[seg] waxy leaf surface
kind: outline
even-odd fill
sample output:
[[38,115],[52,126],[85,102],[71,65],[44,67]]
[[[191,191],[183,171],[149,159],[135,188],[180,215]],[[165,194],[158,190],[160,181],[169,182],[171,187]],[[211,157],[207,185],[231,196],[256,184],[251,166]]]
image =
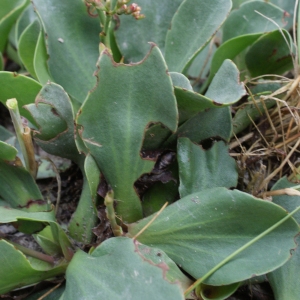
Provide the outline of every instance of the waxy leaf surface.
[[23,32],[20,37],[19,41],[19,45],[18,51],[20,58],[26,69],[34,78],[38,78],[37,77],[34,66],[34,57],[36,45],[39,37],[40,29],[40,24],[38,20],[36,20],[30,24]]
[[36,97],[34,104],[26,105],[26,108],[30,113],[34,119],[36,124],[38,124],[38,130],[34,131],[34,136],[37,143],[48,153],[70,159],[78,163],[84,160],[83,155],[80,155],[77,149],[74,138],[73,109],[71,101],[68,95],[61,86],[54,83],[49,83],[42,88],[40,92]]
[[[55,245],[56,255],[60,255],[63,254],[66,259],[69,260],[71,259],[72,251],[72,245],[69,239],[63,229],[56,222],[54,209],[47,212],[33,212],[16,209],[0,206],[0,223],[13,223],[17,224],[19,231],[32,234],[31,233],[35,232],[40,231],[36,236],[37,242],[41,242],[40,245],[46,253],[53,251]],[[50,227],[45,225],[50,224]],[[52,245],[49,246],[50,241]]]
[[115,198],[118,202],[116,209],[126,223],[140,219],[142,215],[141,204],[134,188],[134,183],[142,174],[150,172],[154,164],[141,158],[140,153],[144,136],[145,128],[151,123],[161,122],[171,130],[175,132],[177,125],[177,111],[176,102],[173,92],[172,82],[163,58],[158,48],[154,46],[146,58],[138,64],[127,65],[114,63],[107,50],[102,53],[98,62],[99,70],[98,76],[99,82],[95,90],[90,93],[81,110],[77,120],[85,144],[95,159],[101,171],[114,191]]
[[[273,202],[281,206],[287,210],[289,212],[293,211],[293,210],[299,206],[300,206],[300,197],[296,195],[292,196],[284,194],[280,195],[272,196]],[[272,191],[274,191],[287,188],[292,188],[299,185],[298,183],[294,183],[288,180],[287,177],[283,177],[275,183],[273,187],[272,186]],[[297,212],[294,216],[298,223],[300,223],[300,212]]]
[[[249,1],[244,3],[236,10],[232,11],[224,24],[223,31],[223,42],[235,37],[244,35],[248,34],[268,32],[278,29],[278,26],[283,27],[286,25],[284,17],[284,11],[278,7],[270,3],[263,1]],[[273,22],[267,19],[267,18],[271,18]]]
[[55,215],[53,210],[48,212],[32,212],[16,209],[0,206],[0,223],[6,223],[17,222],[20,220],[24,220],[42,222],[55,222]]
[[3,52],[5,48],[10,30],[16,20],[22,12],[24,8],[28,5],[29,1],[27,0],[17,0],[13,1],[9,0],[2,0],[1,2],[0,15],[0,52]]
[[184,0],[173,18],[169,29],[166,38],[165,55],[166,61],[170,71],[175,72],[182,72],[192,61],[195,56],[202,50],[225,20],[231,9],[231,1],[227,0],[212,0],[208,1],[198,0]]
[[[166,252],[168,256],[193,277],[198,279],[202,277],[230,255],[287,216],[287,212],[279,206],[269,202],[257,199],[250,195],[236,190],[232,191],[222,188],[214,188],[196,193],[185,197],[166,208],[151,225],[137,239],[144,244],[161,249]],[[269,233],[239,252],[224,265],[213,273],[204,283],[214,285],[226,285],[250,278],[254,275],[264,274],[271,271],[284,264],[290,256],[290,250],[295,248],[294,236],[299,232],[299,226],[293,218],[289,218],[282,224]],[[129,235],[133,236],[143,228],[154,216],[150,216],[138,222],[129,225]]]
[[17,19],[15,27],[15,39],[17,43],[17,48],[19,48],[19,39],[24,30],[37,19],[37,16],[35,12],[34,11],[33,6],[29,4],[23,11],[19,18]]
[[182,78],[179,82],[178,76],[173,76],[178,73],[173,73],[172,79],[175,86],[175,95],[177,100],[180,117],[180,123],[188,119],[198,113],[208,108],[213,108],[231,105],[239,100],[243,96],[247,93],[243,84],[239,82],[239,72],[234,63],[228,59],[225,60],[215,76],[205,95],[204,96],[189,89],[187,85]]
[[[297,248],[291,252],[292,255],[289,261],[281,267],[272,272],[267,275],[275,296],[275,300],[288,299],[297,299],[300,292],[299,278],[300,274],[299,266],[300,264],[300,250],[299,246],[300,240],[300,235],[295,240],[297,244]],[[300,205],[300,196],[292,196],[284,194],[282,195],[273,196],[272,198],[274,202],[280,205],[288,211],[291,212]],[[297,186],[300,184],[291,182],[285,177],[283,177],[272,187],[272,191],[281,190],[281,189],[290,188]],[[300,223],[300,214],[298,211],[294,216],[298,223]]]
[[179,281],[187,283],[190,281],[181,272],[172,260],[171,261],[163,251],[142,245],[131,239],[120,237],[107,240],[94,250],[91,255],[87,254],[82,251],[76,253],[68,267],[66,274],[66,289],[62,299],[86,299],[95,300],[100,298],[120,300],[127,299],[142,299],[146,300],[161,299],[184,300],[183,291]]
[[187,138],[180,138],[178,141],[178,152],[177,156],[179,167],[179,171],[180,183],[179,190],[181,197],[209,188],[220,187],[226,187],[230,188],[236,186],[238,177],[236,161],[232,158],[231,158],[228,152],[228,146],[226,146],[224,142],[216,142],[210,149],[206,150],[199,146],[193,143]]
[[[12,161],[8,162],[0,158],[0,194],[1,198],[7,202],[11,207],[33,211],[43,211],[48,210],[48,205],[44,199],[35,181],[31,175],[23,166],[19,165],[18,161]],[[12,151],[10,150],[9,158],[13,158],[12,155]],[[16,154],[15,150],[13,154]],[[6,143],[6,148],[8,145]]]
[[99,34],[101,30],[99,24],[99,20],[88,15],[87,8],[83,1],[63,0],[65,1],[39,0],[33,0],[33,4],[41,20],[45,33],[47,36],[46,43],[49,56],[48,64],[50,73],[54,80],[64,88],[69,94],[80,102],[83,102],[89,90],[92,89],[96,81],[93,74],[99,53]]
[[20,251],[15,248],[14,246],[3,240],[0,240],[0,260],[1,264],[0,275],[0,294],[4,294],[16,288],[40,282],[40,281],[63,274],[65,270],[65,266],[58,266],[54,267],[50,264],[38,260],[38,268],[35,268],[34,264]]
[[288,262],[281,267],[270,273],[267,276],[273,291],[276,300],[287,299],[298,299],[300,291],[299,278],[300,274],[299,270],[300,260],[300,250],[299,246],[300,240],[300,236],[296,237],[297,248],[290,252],[292,255]]
[[[293,46],[290,40],[290,36],[288,32],[284,30],[277,30],[266,34],[260,37],[251,47],[247,53],[245,57],[245,61],[248,69],[253,77],[266,74],[282,74],[287,71],[291,70],[293,67],[293,62],[290,51],[292,51]],[[261,51],[262,48],[265,51]]]
[[200,112],[189,119],[185,122],[179,127],[177,132],[168,138],[164,145],[165,148],[172,147],[176,147],[178,137],[188,137],[192,142],[199,143],[205,139],[214,138],[220,138],[226,141],[229,141],[232,133],[231,116],[230,107],[222,107],[220,108],[211,108],[205,111]]
[[45,84],[49,81],[53,81],[50,74],[48,69],[47,60],[49,59],[46,48],[43,29],[41,26],[40,31],[38,37],[33,60],[33,66],[39,82],[44,85]]
[[17,153],[18,152],[16,148],[2,141],[0,141],[0,148],[1,150],[0,155],[0,159],[2,160],[11,161],[15,160]]
[[160,49],[164,53],[166,35],[174,14],[183,0],[164,0],[163,6],[161,0],[141,0],[137,3],[142,9],[141,13],[147,16],[143,19],[138,21],[132,17],[127,15],[121,15],[119,23],[115,28],[115,34],[117,43],[127,62],[137,62],[143,59],[149,51],[149,42],[154,42]]
[[28,77],[14,73],[10,72],[6,72],[2,71],[4,72],[0,72],[0,80],[1,84],[0,95],[0,100],[4,105],[8,99],[15,98],[17,99],[20,112],[21,115],[25,117],[31,122],[35,124],[34,120],[30,114],[22,107],[25,105],[30,103],[34,103],[35,98],[42,87],[38,82]]

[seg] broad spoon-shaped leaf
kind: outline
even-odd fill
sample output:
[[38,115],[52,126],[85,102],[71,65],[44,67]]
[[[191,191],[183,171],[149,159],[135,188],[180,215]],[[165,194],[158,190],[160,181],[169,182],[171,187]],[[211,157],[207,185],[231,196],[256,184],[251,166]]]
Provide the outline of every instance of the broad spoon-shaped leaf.
[[91,255],[87,254],[82,251],[78,251],[73,258],[67,270],[66,277],[67,281],[66,285],[66,289],[61,299],[87,299],[91,300],[102,299],[112,299],[116,300],[131,299],[142,299],[146,300],[161,299],[184,300],[182,287],[186,288],[186,284],[189,284],[189,279],[183,275],[173,261],[169,259],[163,251],[145,246],[138,243],[137,241],[123,237],[118,237],[107,240],[94,250]]
[[55,81],[64,87],[67,92],[81,103],[82,103],[88,92],[95,84],[95,80],[93,76],[94,68],[98,55],[98,48],[100,28],[98,20],[88,15],[86,6],[83,1],[63,0],[65,1],[39,0],[34,0],[32,3],[43,25],[46,36],[46,43],[49,56],[48,64],[50,73]]
[[224,21],[231,8],[231,1],[227,0],[212,0],[208,1],[200,0],[184,0],[180,6],[177,12],[173,17],[170,28],[166,36],[165,53],[166,61],[170,71],[181,72],[187,68],[194,58],[205,46],[210,40]]
[[99,83],[93,92],[89,94],[79,113],[77,124],[82,126],[81,131],[82,138],[94,157],[105,177],[115,193],[115,198],[118,202],[117,212],[125,222],[132,222],[142,218],[142,212],[140,200],[134,189],[134,183],[142,174],[150,172],[153,166],[153,162],[142,160],[140,154],[146,126],[151,123],[161,122],[171,130],[176,131],[178,114],[171,79],[159,48],[153,45],[151,50],[147,57],[139,63],[128,65],[114,63],[107,49],[103,51],[98,62],[99,71],[98,75]]
[[199,146],[193,143],[187,138],[180,138],[178,142],[178,158],[180,182],[179,190],[181,197],[183,197],[198,191],[201,191],[208,188],[221,187],[235,187],[237,184],[238,176],[236,162],[228,153],[228,148],[223,141],[216,142],[210,149],[206,150]]
[[[281,266],[289,259],[291,249],[295,248],[294,236],[299,232],[299,226],[293,218],[286,219],[279,227],[277,223],[287,217],[287,212],[282,208],[270,202],[257,199],[248,194],[236,190],[232,191],[222,188],[213,188],[189,195],[176,202],[165,209],[147,230],[137,237],[140,242],[163,250],[173,260],[194,278],[201,278],[213,270],[216,270],[204,283],[212,285],[226,285],[247,279],[255,275],[264,274]],[[147,224],[153,216],[149,216],[139,222],[129,225],[129,235],[133,236]],[[260,235],[270,228],[274,229],[266,235]],[[227,260],[220,268],[219,264]],[[277,227],[273,228],[275,223]]]

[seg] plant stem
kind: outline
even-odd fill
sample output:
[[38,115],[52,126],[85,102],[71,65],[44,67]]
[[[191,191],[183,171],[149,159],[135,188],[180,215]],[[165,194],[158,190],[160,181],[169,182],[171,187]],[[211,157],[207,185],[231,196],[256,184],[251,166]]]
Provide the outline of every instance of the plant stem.
[[96,10],[98,11],[98,14],[100,21],[101,28],[105,28],[104,27],[106,23],[106,16],[104,11],[100,9]]
[[21,118],[18,107],[18,103],[16,99],[12,98],[13,99],[7,99],[6,104],[8,108],[12,119],[16,134],[24,159],[26,169],[30,172],[33,177],[35,178],[37,170],[37,165],[34,156],[34,152],[33,145],[30,133],[30,129],[26,126],[25,130],[22,124]]
[[107,218],[109,219],[111,226],[113,232],[115,236],[122,236],[123,232],[121,226],[118,225],[116,221],[116,217],[114,207],[114,197],[113,199],[114,194],[112,190],[110,191],[108,191],[105,197],[105,199],[104,203],[106,206],[107,214]]
[[112,16],[108,13],[107,12],[105,22],[103,30],[100,35],[101,41],[106,47],[110,49],[110,29],[109,31],[111,24]]
[[235,251],[230,255],[228,256],[222,261],[213,268],[202,277],[200,278],[189,287],[184,293],[186,297],[189,295],[192,290],[193,290],[200,284],[209,277],[215,272],[241,252],[268,234],[279,226],[287,220],[293,215],[300,210],[300,206],[299,206],[285,217],[263,232],[247,243]]

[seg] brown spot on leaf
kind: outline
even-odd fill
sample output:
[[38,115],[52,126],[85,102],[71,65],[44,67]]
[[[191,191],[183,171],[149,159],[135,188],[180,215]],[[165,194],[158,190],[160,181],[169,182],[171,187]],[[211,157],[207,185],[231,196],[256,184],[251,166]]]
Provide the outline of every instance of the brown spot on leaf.
[[272,54],[269,56],[271,57],[276,55],[277,51],[277,49],[273,49]]
[[213,100],[213,104],[217,106],[222,106],[224,105],[220,103]]
[[59,114],[55,108],[53,107],[51,110],[51,111],[54,115],[59,116]]
[[45,200],[39,199],[37,200],[29,200],[26,205],[22,206],[20,205],[17,207],[22,208],[31,208],[29,207],[36,204],[37,205],[45,205],[47,202]]

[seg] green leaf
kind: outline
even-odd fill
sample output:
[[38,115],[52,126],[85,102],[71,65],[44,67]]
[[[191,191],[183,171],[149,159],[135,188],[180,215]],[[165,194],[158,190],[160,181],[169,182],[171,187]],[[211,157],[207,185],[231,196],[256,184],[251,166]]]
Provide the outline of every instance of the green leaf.
[[74,253],[73,252],[73,247],[68,237],[62,228],[55,222],[50,222],[50,224],[53,240],[61,247],[61,251],[66,259],[69,261],[72,259]]
[[[283,9],[285,12],[283,16],[283,19],[284,23],[288,23],[285,26],[286,29],[290,29],[292,27],[293,23],[293,17],[295,5],[295,1],[293,0],[270,0],[269,2]],[[238,8],[238,6],[244,2],[250,1],[248,0],[233,0],[233,8]],[[260,0],[262,1],[264,0]]]
[[196,290],[197,295],[201,296],[203,300],[211,300],[209,299],[217,300],[221,300],[226,299],[236,291],[240,285],[239,281],[230,285],[216,286],[201,284],[198,291]]
[[264,105],[261,101],[256,101],[255,105],[252,100],[252,98],[247,105],[238,110],[234,117],[232,121],[233,131],[234,135],[239,133],[250,125],[254,121],[264,114],[266,110],[265,107],[268,109],[272,107],[276,104],[276,100],[268,100],[264,101]]
[[77,120],[85,144],[90,151],[108,182],[114,191],[115,199],[119,200],[116,209],[118,214],[122,216],[123,221],[130,222],[142,218],[141,202],[134,189],[134,183],[142,174],[150,172],[153,166],[153,162],[142,160],[140,155],[145,129],[150,123],[161,122],[174,132],[177,125],[177,109],[171,80],[159,49],[153,46],[151,51],[144,61],[138,64],[131,65],[117,64],[112,61],[108,50],[103,51],[99,60],[99,83],[97,87],[89,96],[82,107]]
[[180,119],[179,122],[182,123],[196,114],[208,108],[213,108],[231,105],[239,100],[243,96],[246,94],[244,84],[239,82],[239,73],[233,62],[229,60],[225,60],[217,73],[207,91],[205,97],[185,87],[189,87],[182,81],[175,81],[175,84],[181,84],[181,86],[175,86],[175,95],[178,103],[178,107],[180,115]]
[[[18,230],[22,232],[29,233],[40,231],[35,237],[38,242],[43,249],[44,249],[46,253],[54,254],[58,255],[63,254],[67,260],[71,260],[72,254],[72,245],[69,239],[66,234],[60,226],[56,223],[55,214],[54,210],[46,212],[32,212],[0,206],[0,223],[17,223]],[[50,224],[50,227],[45,225]]]
[[38,41],[40,30],[40,25],[38,20],[36,20],[30,24],[23,32],[20,37],[19,41],[19,45],[18,52],[21,60],[27,70],[33,77],[37,78],[37,77],[34,66],[34,60],[36,45]]
[[97,219],[96,203],[95,198],[97,194],[91,194],[90,189],[90,185],[87,178],[85,173],[83,171],[83,185],[81,194],[79,202],[70,222],[68,227],[71,237],[78,241],[82,243],[87,244],[91,243],[94,236],[92,230],[96,225],[98,218]]
[[[245,3],[244,3],[236,10],[232,11],[224,24],[223,29],[223,42],[235,37],[244,35],[248,34],[269,32],[278,29],[278,27],[285,27],[284,11],[278,7],[268,2],[262,1],[250,1]],[[273,20],[273,22],[264,17],[265,16]],[[277,26],[274,24],[277,23]],[[256,13],[259,12],[260,14]],[[260,15],[263,14],[264,16]]]
[[258,85],[250,88],[251,94],[248,98],[248,102],[245,102],[243,106],[241,106],[235,114],[232,121],[233,129],[233,133],[237,134],[246,128],[260,117],[264,115],[266,110],[265,108],[269,109],[276,104],[276,100],[272,100],[270,99],[266,100],[262,100],[259,96],[265,96],[269,95],[283,87],[283,84],[279,84],[278,82],[273,82],[260,80]]
[[29,120],[31,123],[36,124],[34,120],[27,110],[24,109],[23,106],[30,103],[34,103],[35,98],[42,87],[38,82],[28,77],[14,73],[10,72],[0,72],[0,80],[1,84],[0,95],[0,100],[4,105],[8,99],[15,98],[17,99],[19,106],[20,114]]
[[4,142],[0,141],[0,148],[1,150],[0,155],[0,159],[3,160],[11,161],[15,160],[17,153],[18,152],[16,148]]
[[284,27],[287,30],[291,29],[293,25],[293,21],[295,6],[295,1],[293,0],[271,0],[270,2],[279,7],[285,11],[283,18],[284,18],[284,22],[287,23]]
[[163,149],[163,145],[165,141],[169,138],[172,133],[173,132],[166,127],[161,124],[157,124],[150,125],[150,127],[146,130],[143,143],[142,149],[145,150],[152,150]]
[[284,12],[277,7],[269,3],[261,1],[248,1],[250,2],[243,3],[239,9],[233,10],[223,26],[223,42],[220,47],[216,50],[211,63],[211,68],[209,76],[206,82],[201,88],[201,90],[205,90],[222,64],[225,59],[233,59],[246,48],[254,43],[263,33],[278,29],[275,24],[260,15],[254,11],[258,11],[266,16],[267,16],[279,24],[284,25],[285,23],[283,16]]
[[99,299],[99,296],[104,299],[142,299],[146,300],[161,299],[184,299],[183,292],[179,280],[184,280],[188,283],[189,281],[180,271],[174,263],[161,250],[143,246],[131,239],[121,237],[108,239],[94,250],[91,255],[85,253],[79,250],[73,258],[67,269],[66,276],[66,289],[62,299]]
[[243,83],[241,83],[239,79],[240,75],[238,70],[234,63],[227,58],[222,64],[220,68],[214,77],[205,95],[208,98],[212,99],[213,103],[218,106],[227,105],[231,105],[240,100],[243,96],[247,94]]
[[[282,74],[287,71],[291,70],[293,67],[293,62],[290,51],[292,51],[292,47],[291,38],[288,32],[284,30],[281,31],[277,30],[266,34],[260,37],[250,48],[247,52],[245,57],[245,61],[248,69],[253,77],[266,74]],[[288,45],[285,43],[288,42]]]
[[173,181],[171,181],[167,183],[158,182],[148,189],[147,190],[143,196],[142,206],[143,208],[143,214],[144,216],[148,216],[158,211],[159,211],[166,202],[171,203],[178,199],[178,185]]
[[70,159],[78,163],[83,161],[84,157],[78,151],[74,140],[73,107],[69,97],[62,87],[54,83],[49,83],[43,87],[38,95],[37,95],[35,103],[24,106],[30,113],[34,119],[36,124],[38,124],[38,130],[34,131],[34,137],[36,142],[48,153]]
[[0,259],[1,263],[0,274],[0,294],[4,294],[16,288],[40,282],[40,281],[54,277],[60,275],[64,273],[66,266],[62,265],[53,266],[44,262],[39,261],[39,269],[36,268],[21,251],[17,250],[14,246],[3,240],[0,240],[0,252],[1,254]]
[[4,68],[4,65],[3,56],[1,52],[0,53],[0,70],[1,72]]
[[188,77],[191,78],[191,81],[194,87],[195,90],[197,86],[197,85],[202,83],[206,80],[209,73],[212,59],[215,52],[218,49],[215,43],[209,42],[204,48],[194,59],[189,68],[187,71]]
[[197,114],[193,117],[188,120],[179,127],[177,132],[168,138],[168,139],[163,146],[166,148],[171,147],[176,147],[178,137],[188,137],[192,142],[199,143],[204,140],[210,138],[220,138],[226,141],[230,140],[232,130],[231,119],[231,113],[229,107],[224,107],[220,108],[212,108]]
[[[85,172],[89,186],[91,194],[92,195],[96,196],[99,183],[100,183],[100,172],[96,162],[93,157],[89,154],[88,154],[85,160],[84,167],[85,168]],[[95,201],[96,201],[96,199],[92,199]]]
[[276,300],[287,299],[296,299],[299,297],[300,289],[299,283],[299,279],[300,251],[299,245],[300,241],[299,235],[296,240],[298,247],[291,252],[292,255],[288,262],[281,267],[270,273],[267,276],[273,291]]
[[30,173],[22,166],[18,165],[18,162],[15,161],[11,162],[6,162],[0,158],[0,197],[7,202],[14,208],[24,209],[30,211],[45,211],[49,209],[47,202],[44,200],[42,195],[39,189]]
[[71,0],[57,1],[54,4],[52,0],[33,0],[33,4],[41,20],[46,36],[47,34],[46,43],[49,57],[48,64],[50,73],[55,82],[59,84],[74,98],[82,103],[90,89],[91,90],[95,84],[96,80],[93,74],[99,53],[98,49],[100,28],[98,20],[89,16],[85,5],[83,1],[75,1]]
[[[293,218],[289,218],[281,225],[259,239],[254,244],[252,241],[267,230],[287,216],[287,212],[275,204],[255,198],[250,195],[236,190],[232,191],[222,188],[212,188],[185,197],[166,208],[151,225],[137,239],[142,243],[161,249],[183,269],[195,278],[201,278],[219,264],[229,257],[239,249],[239,252],[214,272],[204,283],[212,285],[227,285],[250,278],[254,275],[264,274],[273,270],[284,264],[290,256],[290,250],[295,247],[294,237],[299,231],[299,227]],[[149,216],[141,221],[128,225],[129,236],[133,236],[147,224],[153,216]],[[241,248],[251,241],[252,243],[241,252]]]
[[148,189],[147,189],[143,195],[142,201],[143,213],[144,216],[148,216],[158,211],[167,201],[169,205],[179,198],[178,188],[179,182],[178,169],[178,165],[176,161],[169,166],[168,170],[171,174],[173,179],[166,183],[161,182],[157,182],[152,186]]
[[[293,211],[294,209],[300,205],[300,197],[295,195],[296,196],[291,196],[284,194],[282,195],[272,196],[273,202],[281,206],[287,210],[289,212]],[[288,180],[286,176],[276,182],[272,188],[272,191],[288,188],[292,188],[298,186],[299,188],[299,183],[294,183]],[[295,220],[296,219],[300,224],[300,212],[299,212],[294,215]]]
[[45,253],[46,253],[53,256],[56,255],[60,255],[62,254],[60,245],[59,244],[57,241],[58,240],[54,238],[51,226],[46,226],[44,229],[37,234],[34,234],[33,236],[37,243],[41,246]]
[[25,29],[37,19],[36,13],[35,13],[33,8],[32,5],[28,5],[24,10],[20,16],[17,20],[16,24],[16,28],[15,32],[16,36],[15,38],[17,42],[18,46],[17,48],[19,48],[19,40],[21,35]]
[[209,76],[205,83],[201,89],[201,90],[205,90],[214,77],[217,72],[225,60],[226,59],[233,59],[241,52],[256,41],[262,34],[263,33],[258,33],[260,34],[250,34],[238,36],[231,39],[222,43],[220,47],[216,50],[212,59],[210,71]]
[[[14,134],[8,130],[4,127],[0,125],[0,140],[5,141],[15,136],[14,135]],[[1,158],[1,154],[0,156]]]
[[24,220],[42,222],[55,222],[55,216],[54,211],[44,212],[32,212],[16,209],[0,206],[0,223],[6,223],[19,222],[20,220]]
[[39,34],[35,50],[33,61],[34,70],[39,82],[43,85],[45,85],[48,81],[52,81],[52,79],[48,69],[47,62],[49,59],[48,54],[47,56],[47,51],[45,42],[43,29],[41,27]]
[[0,52],[3,52],[5,48],[7,41],[9,33],[14,23],[22,12],[24,8],[28,5],[29,1],[30,0],[14,0],[16,1],[8,0],[2,0],[1,2],[0,15],[0,37],[1,35],[0,44]]
[[184,0],[164,0],[163,6],[161,0],[139,0],[138,3],[142,10],[141,12],[146,16],[144,19],[137,21],[133,17],[126,15],[120,15],[120,26],[116,26],[115,33],[116,41],[121,52],[127,61],[132,62],[137,62],[143,59],[149,51],[149,42],[153,42],[157,44],[163,54],[164,52],[166,34],[172,19],[178,7]]
[[[297,299],[300,289],[298,280],[300,275],[299,269],[300,259],[300,253],[299,249],[300,237],[298,236],[296,240],[298,247],[291,252],[292,255],[289,261],[281,267],[271,273],[267,275],[274,293],[276,300],[285,299]],[[273,202],[280,205],[288,211],[292,211],[300,205],[300,196],[291,196],[283,194],[284,195],[272,196]],[[272,187],[272,191],[288,188],[292,188],[297,186],[299,191],[299,184],[291,182],[285,177],[283,177]],[[300,214],[298,211],[293,217],[300,223]]]
[[186,90],[191,91],[193,91],[193,89],[188,78],[182,74],[177,72],[169,72],[170,76],[171,76],[172,82],[174,87],[179,87]]
[[231,8],[231,1],[227,0],[212,0],[208,2],[201,0],[184,0],[172,20],[170,29],[168,31],[166,38],[165,55],[166,61],[170,71],[181,72],[187,68],[194,58],[205,46],[210,40],[225,20]]
[[[50,287],[37,292],[33,293],[28,296],[26,296],[26,300],[36,300],[43,296],[43,300],[58,300],[63,293],[65,289],[65,288],[64,284],[53,290],[53,287]],[[47,292],[51,292],[50,294],[47,294]],[[48,295],[46,296],[45,296],[46,294]]]
[[178,141],[178,152],[177,156],[179,167],[179,171],[180,183],[179,190],[181,197],[187,196],[187,195],[210,188],[219,187],[225,187],[229,188],[237,186],[238,175],[236,161],[232,158],[231,158],[228,152],[228,146],[226,146],[224,142],[216,142],[210,149],[205,150],[200,146],[196,145],[186,138],[180,138]]

